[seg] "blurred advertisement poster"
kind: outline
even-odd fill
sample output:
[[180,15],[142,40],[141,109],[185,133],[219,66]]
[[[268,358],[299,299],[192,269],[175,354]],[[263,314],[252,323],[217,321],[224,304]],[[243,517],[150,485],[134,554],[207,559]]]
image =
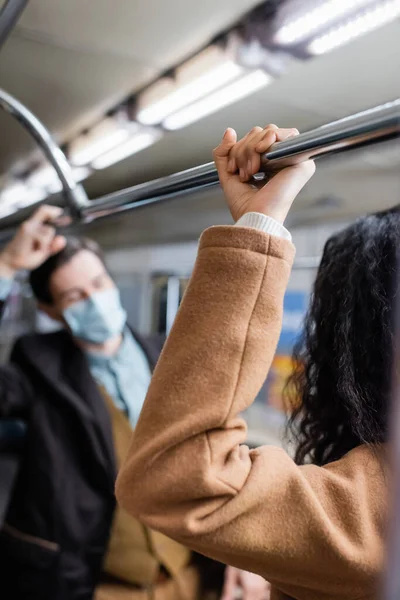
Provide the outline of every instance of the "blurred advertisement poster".
[[265,400],[267,405],[275,409],[286,413],[290,408],[285,406],[284,397],[284,392],[287,381],[292,372],[292,360],[290,356],[284,355],[277,355],[274,359],[269,376],[266,383],[265,390]]
[[305,292],[297,291],[289,291],[285,294],[282,330],[275,357],[272,364],[267,380],[260,393],[258,400],[266,406],[282,412],[287,412],[289,407],[285,408],[284,403],[284,391],[287,381],[293,370],[292,352],[294,345],[301,333],[303,322],[307,308],[308,300],[308,296]]

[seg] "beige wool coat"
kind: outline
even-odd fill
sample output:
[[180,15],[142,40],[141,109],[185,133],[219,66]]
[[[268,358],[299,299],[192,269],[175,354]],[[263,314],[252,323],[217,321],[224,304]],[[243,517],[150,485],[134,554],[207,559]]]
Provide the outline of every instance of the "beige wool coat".
[[140,419],[134,433],[127,459],[117,481],[117,498],[124,508],[147,525],[191,548],[226,563],[260,574],[274,585],[274,599],[293,598],[300,600],[363,600],[379,598],[378,585],[383,566],[385,529],[387,508],[385,473],[378,453],[366,447],[359,447],[337,462],[321,467],[310,465],[298,467],[281,448],[266,447],[250,450],[245,446],[246,426],[240,415],[254,400],[270,368],[280,333],[284,296],[294,255],[292,243],[252,229],[236,227],[214,227],[202,235],[196,266],[174,326],[156,369]]

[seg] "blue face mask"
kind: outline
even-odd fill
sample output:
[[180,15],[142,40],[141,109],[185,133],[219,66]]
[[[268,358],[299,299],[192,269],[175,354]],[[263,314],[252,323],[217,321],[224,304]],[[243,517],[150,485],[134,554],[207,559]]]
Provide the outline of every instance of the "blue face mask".
[[82,301],[76,302],[63,311],[63,315],[65,320],[68,325],[73,336],[91,343],[100,344],[122,333],[125,325],[127,316],[125,311],[121,305],[119,292],[117,288],[112,288],[104,291],[95,293],[90,297]]

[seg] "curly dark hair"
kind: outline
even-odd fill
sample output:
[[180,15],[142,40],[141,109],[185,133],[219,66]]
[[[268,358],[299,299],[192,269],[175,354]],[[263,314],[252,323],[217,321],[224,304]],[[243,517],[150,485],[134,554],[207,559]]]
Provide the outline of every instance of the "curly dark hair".
[[400,244],[400,204],[392,209],[362,218],[342,232],[330,238],[326,244],[316,280],[302,336],[293,351],[295,370],[289,381],[286,392],[289,400],[298,399],[289,422],[288,431],[296,446],[295,459],[298,465],[309,461],[319,466],[339,459],[360,444],[381,444],[387,440],[392,358],[393,354],[394,308],[397,286],[396,273]]

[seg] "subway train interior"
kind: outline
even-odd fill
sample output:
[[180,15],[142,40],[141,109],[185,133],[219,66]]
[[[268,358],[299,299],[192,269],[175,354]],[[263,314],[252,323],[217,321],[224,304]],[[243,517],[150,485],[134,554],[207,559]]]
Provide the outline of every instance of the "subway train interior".
[[[209,310],[204,290],[204,316],[194,300],[197,279],[188,291],[203,231],[214,226],[233,226],[234,222],[212,158],[227,128],[233,128],[240,139],[255,127],[297,128],[301,133],[264,150],[260,168],[268,182],[285,170],[292,173],[308,159],[315,159],[316,172],[295,200],[284,224],[297,249],[283,302],[281,332],[271,364],[253,402],[242,411],[247,424],[246,443],[252,448],[276,446],[292,457],[295,451],[285,429],[291,410],[286,403],[287,381],[294,367],[292,351],[302,332],[325,244],[329,238],[369,214],[398,208],[400,200],[400,0],[167,0],[0,0],[0,301],[3,306],[0,333],[0,552],[26,583],[14,588],[1,580],[8,570],[0,560],[0,597],[5,600],[197,600],[336,599],[400,600],[400,497],[390,501],[390,535],[383,534],[382,548],[389,548],[375,596],[362,581],[351,594],[332,571],[332,588],[324,590],[296,573],[296,586],[271,575],[274,590],[264,586],[254,592],[245,578],[253,563],[231,559],[234,567],[247,567],[234,576],[228,568],[217,592],[189,592],[189,582],[164,593],[170,577],[168,557],[162,561],[154,583],[121,576],[110,568],[113,534],[96,582],[74,587],[63,570],[64,588],[48,579],[52,591],[45,591],[46,569],[44,558],[34,577],[38,538],[45,537],[41,549],[76,548],[64,530],[69,519],[54,527],[45,524],[44,495],[24,508],[14,498],[26,490],[27,448],[43,434],[31,433],[38,418],[10,408],[14,394],[28,394],[27,387],[13,379],[15,372],[32,379],[33,401],[42,402],[42,379],[27,352],[38,334],[51,335],[61,331],[75,340],[70,320],[57,318],[37,292],[38,279],[29,275],[42,264],[32,262],[38,246],[8,276],[1,263],[13,255],[20,257],[32,219],[43,206],[59,207],[58,213],[48,213],[39,225],[54,235],[94,240],[100,247],[119,293],[128,324],[137,339],[172,337],[161,361],[160,373],[165,374],[179,352],[199,332]],[[51,471],[69,473],[66,450],[59,462],[50,456],[28,478],[30,487],[50,485]],[[57,451],[60,440],[50,383],[43,383],[44,404],[54,407],[41,415],[55,436],[42,452]],[[400,446],[400,424],[396,431],[400,384],[394,372],[388,424],[394,447]],[[132,376],[127,370],[121,383],[110,366],[123,414],[131,414],[123,398]],[[113,383],[103,376],[106,367],[89,361],[90,375],[110,393]],[[182,302],[182,321],[197,306],[198,316],[183,334],[173,326]],[[103,505],[94,501],[69,514],[95,522],[89,512]],[[81,442],[80,425],[71,420],[61,434]],[[357,559],[366,555],[358,548],[350,562],[358,574],[368,571]],[[109,328],[115,325],[119,312],[109,297]],[[195,351],[187,357],[185,373],[198,368]],[[58,403],[66,385],[56,373]],[[169,382],[166,378],[164,412],[168,414]],[[78,462],[87,460],[85,446],[73,458]],[[400,474],[400,451],[390,454]],[[232,315],[241,292],[233,288]],[[353,309],[350,297],[343,310],[348,318]],[[187,543],[201,554],[207,535],[199,545]],[[228,563],[217,550],[208,554]],[[393,357],[397,339],[393,318]],[[222,273],[212,284],[224,286]],[[152,513],[144,529],[158,520]],[[324,325],[314,321],[312,335]],[[268,578],[257,562],[256,574]],[[370,321],[382,318],[371,309]],[[139,423],[143,440],[146,418]],[[70,264],[66,258],[59,268],[59,273]],[[89,327],[89,312],[80,325]],[[89,248],[80,249],[100,261]],[[328,552],[321,560],[336,561]],[[210,328],[210,353],[215,344]],[[155,394],[149,393],[149,413]],[[296,497],[295,486],[285,492]],[[287,572],[293,567],[288,552]],[[228,307],[222,322],[231,318]],[[355,377],[362,371],[357,362]],[[28,547],[15,550],[17,543]],[[35,589],[36,578],[43,584]]]

